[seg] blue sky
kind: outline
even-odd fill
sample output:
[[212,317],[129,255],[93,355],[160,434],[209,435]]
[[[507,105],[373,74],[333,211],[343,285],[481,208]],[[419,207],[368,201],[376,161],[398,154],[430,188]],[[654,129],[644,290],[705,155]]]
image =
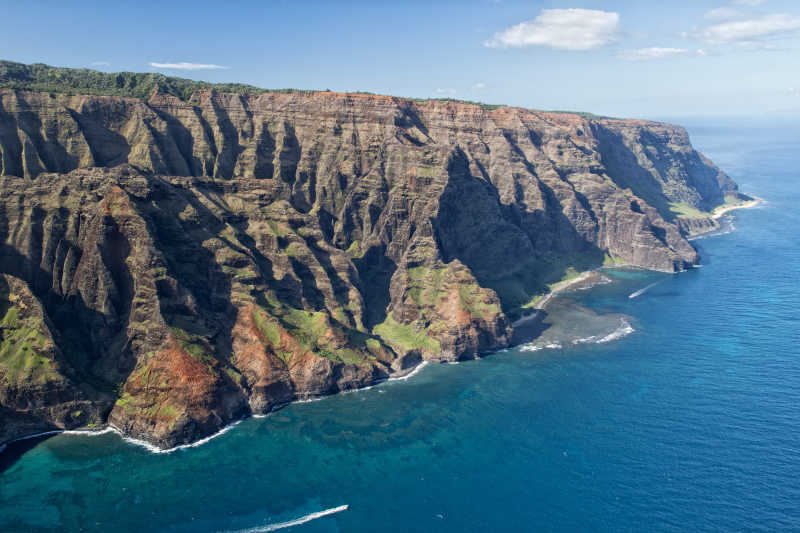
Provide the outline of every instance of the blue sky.
[[124,2],[2,1],[4,23],[0,38],[1,59],[112,71],[154,71],[207,81],[237,81],[270,88],[290,87],[347,91],[359,90],[413,97],[448,97],[545,109],[583,110],[618,116],[657,117],[719,115],[777,115],[800,112],[800,4],[797,0],[635,1],[518,1],[514,0],[340,1],[265,0],[249,2]]

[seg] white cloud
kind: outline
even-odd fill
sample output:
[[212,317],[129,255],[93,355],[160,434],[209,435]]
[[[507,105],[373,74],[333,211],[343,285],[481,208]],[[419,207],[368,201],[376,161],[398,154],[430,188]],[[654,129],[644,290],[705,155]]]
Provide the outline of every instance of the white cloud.
[[800,97],[800,89],[796,88],[790,88],[789,90],[790,94],[796,97]]
[[731,7],[726,6],[709,10],[704,14],[704,18],[712,20],[722,20],[736,18],[742,15],[741,11]]
[[492,39],[483,44],[488,47],[511,47],[544,46],[556,49],[577,51],[588,50],[609,44],[615,41],[620,31],[619,14],[615,12],[572,8],[574,9],[544,9],[535,19],[515,25],[495,34]]
[[484,83],[480,82],[473,85],[472,88],[478,90],[486,88],[488,86]]
[[186,62],[165,63],[155,62],[150,62],[149,65],[154,68],[165,69],[190,70],[212,70],[227,69],[228,67],[212,64],[205,64]]
[[685,56],[703,56],[707,55],[707,51],[700,49],[693,50],[682,48],[660,47],[650,47],[623,51],[618,54],[619,58],[631,61],[645,61],[662,59]]
[[771,14],[749,19],[722,23],[707,27],[700,32],[700,37],[709,43],[716,44],[738,42],[745,42],[784,35],[800,31],[800,16],[785,14]]
[[438,94],[445,94],[452,95],[456,94],[456,90],[452,88],[447,89],[443,88],[437,88],[435,92]]
[[104,61],[95,61],[90,63],[90,66],[98,67],[105,66],[110,66],[110,62]]
[[749,6],[753,7],[762,5],[762,4],[766,3],[766,0],[733,0],[731,4],[745,6]]

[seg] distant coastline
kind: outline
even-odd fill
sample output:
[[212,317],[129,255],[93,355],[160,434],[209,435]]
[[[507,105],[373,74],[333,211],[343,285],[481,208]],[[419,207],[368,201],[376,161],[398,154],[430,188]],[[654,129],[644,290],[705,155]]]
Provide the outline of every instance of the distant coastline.
[[[550,288],[550,292],[544,294],[538,302],[532,306],[533,312],[518,319],[512,323],[512,327],[517,327],[530,321],[535,320],[541,311],[549,304],[552,299],[560,293],[576,285],[589,280],[594,276],[598,274],[609,266],[603,266],[585,271],[573,278],[556,283]],[[726,204],[716,207],[708,216],[714,220],[719,220],[726,214],[734,210],[754,208],[765,202],[762,198],[751,195],[746,195],[750,200],[741,203],[731,204]],[[711,234],[718,230],[718,227],[711,230],[690,235],[690,239],[694,239],[701,236]],[[628,267],[641,268],[626,264],[618,264],[611,268],[624,267]]]

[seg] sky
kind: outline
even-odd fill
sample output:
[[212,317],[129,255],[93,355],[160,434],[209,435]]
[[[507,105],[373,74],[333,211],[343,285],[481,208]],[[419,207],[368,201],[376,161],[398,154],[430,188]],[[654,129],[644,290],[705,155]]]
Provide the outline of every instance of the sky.
[[215,82],[241,82],[267,88],[329,89],[339,91],[364,91],[410,97],[446,97],[539,109],[586,111],[612,116],[653,118],[707,116],[771,116],[800,115],[800,0],[639,0],[635,1],[399,0],[306,1],[300,0],[220,1],[72,1],[0,0],[4,23],[0,38],[0,59],[106,71],[154,72]]

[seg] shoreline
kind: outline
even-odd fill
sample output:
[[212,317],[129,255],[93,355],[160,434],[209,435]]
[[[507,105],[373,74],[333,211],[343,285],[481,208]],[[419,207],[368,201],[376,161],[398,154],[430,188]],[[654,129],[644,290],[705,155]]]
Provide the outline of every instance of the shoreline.
[[146,449],[148,451],[155,454],[168,454],[180,450],[199,446],[227,432],[248,418],[265,418],[271,414],[293,404],[298,404],[314,402],[339,394],[347,394],[371,389],[379,385],[393,381],[404,381],[414,376],[430,363],[426,360],[422,360],[415,365],[397,372],[392,376],[369,383],[364,386],[343,390],[330,394],[300,398],[275,406],[267,413],[253,413],[228,423],[212,434],[192,442],[181,444],[168,448],[161,448],[154,444],[147,441],[126,435],[118,428],[110,424],[96,429],[54,429],[22,436],[0,443],[0,454],[6,449],[8,445],[27,440],[50,436],[63,435],[97,436],[110,433],[115,433],[124,441]]
[[[394,375],[363,386],[324,395],[296,399],[275,407],[265,414],[252,413],[237,420],[232,421],[213,433],[196,441],[167,448],[162,448],[143,440],[127,436],[120,430],[110,424],[98,429],[51,430],[23,436],[0,443],[0,454],[4,452],[8,445],[21,441],[60,434],[95,436],[114,432],[127,442],[144,448],[154,454],[168,454],[183,449],[199,446],[227,432],[248,418],[263,418],[276,411],[293,404],[318,401],[337,394],[351,393],[371,389],[381,384],[393,381],[404,381],[414,376],[430,363],[426,360],[422,360],[413,366],[398,372]],[[516,320],[511,324],[512,328],[536,319],[555,296],[571,287],[587,280],[607,268],[641,268],[626,263],[610,266],[601,266],[582,272],[573,278],[557,282],[533,307],[533,312]],[[717,220],[732,211],[757,207],[766,201],[759,197],[751,196],[753,200],[741,204],[718,207],[711,215],[712,219]],[[691,240],[714,233],[717,229],[686,236],[687,240]]]
[[[724,216],[734,211],[741,209],[751,209],[767,203],[766,200],[759,197],[748,195],[753,199],[740,204],[728,205],[721,205],[714,209],[709,218],[717,223],[717,227],[712,229],[695,233],[689,233],[685,237],[689,242],[697,239],[715,235],[722,230],[719,222]],[[728,233],[736,228],[731,227],[730,231],[726,231],[718,234],[722,234]]]
[[726,205],[716,207],[710,216],[715,220],[717,220],[727,213],[739,209],[748,209],[753,208],[766,201],[761,198],[748,195],[753,199],[744,203],[725,206]]
[[[550,292],[546,293],[533,307],[533,312],[518,319],[511,324],[512,328],[516,327],[527,322],[534,320],[547,305],[556,295],[572,286],[582,282],[597,274],[607,267],[603,266],[585,271],[573,278],[561,281],[555,284],[551,287]],[[621,264],[614,267],[629,267],[632,265]]]

